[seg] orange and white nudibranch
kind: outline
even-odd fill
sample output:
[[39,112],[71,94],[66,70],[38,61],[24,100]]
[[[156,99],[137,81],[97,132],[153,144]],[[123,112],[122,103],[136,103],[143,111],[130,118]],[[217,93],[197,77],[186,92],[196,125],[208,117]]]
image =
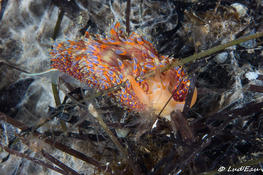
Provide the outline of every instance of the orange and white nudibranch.
[[[126,37],[124,31],[120,29],[120,24],[116,23],[110,30],[108,38],[96,34],[93,38],[87,31],[84,39],[76,41],[68,40],[54,45],[53,50],[49,53],[52,57],[52,67],[66,73],[91,87],[101,90],[107,89],[125,82],[125,87],[111,93],[112,96],[125,107],[132,111],[141,112],[149,112],[154,114],[158,114],[171,96],[174,94],[172,98],[161,114],[161,117],[165,117],[169,119],[169,116],[172,111],[177,109],[182,111],[184,107],[185,101],[190,85],[190,81],[187,77],[182,67],[175,67],[165,72],[158,72],[160,68],[170,63],[169,57],[164,56],[160,56],[151,43],[138,34],[133,32],[130,36]],[[136,77],[142,76],[154,70],[158,73],[153,76],[143,80],[136,80]],[[192,101],[191,106],[196,102],[197,90],[195,89]]]

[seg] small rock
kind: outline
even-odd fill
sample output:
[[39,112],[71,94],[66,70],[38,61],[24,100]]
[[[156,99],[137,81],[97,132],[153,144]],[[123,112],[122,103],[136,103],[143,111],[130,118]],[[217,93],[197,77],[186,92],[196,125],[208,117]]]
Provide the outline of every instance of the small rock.
[[125,138],[128,134],[130,130],[127,128],[123,128],[121,129],[117,129],[115,130],[118,137],[121,138]]
[[256,72],[247,72],[245,75],[246,78],[251,81],[252,80],[254,80],[258,78],[258,73]]
[[217,55],[216,56],[214,60],[218,63],[218,64],[223,63],[227,60],[228,56],[228,53],[227,52],[224,52],[220,53]]
[[236,9],[237,13],[238,13],[239,17],[244,17],[247,13],[248,8],[242,4],[238,3],[233,3],[231,6]]

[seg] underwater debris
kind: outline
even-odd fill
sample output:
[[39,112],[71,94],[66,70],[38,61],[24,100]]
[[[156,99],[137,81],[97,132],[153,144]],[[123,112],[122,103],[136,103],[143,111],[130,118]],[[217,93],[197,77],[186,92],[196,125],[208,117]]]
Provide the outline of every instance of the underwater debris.
[[233,39],[235,35],[242,31],[250,24],[252,20],[250,16],[248,16],[245,10],[245,6],[243,10],[238,9],[241,8],[237,4],[233,4],[230,6],[217,4],[215,8],[205,11],[201,10],[194,13],[190,11],[185,10],[185,14],[186,18],[182,25],[183,25],[184,35],[189,35],[189,42],[194,45],[196,51],[203,50],[209,48],[215,44],[220,42],[223,40],[225,42]]

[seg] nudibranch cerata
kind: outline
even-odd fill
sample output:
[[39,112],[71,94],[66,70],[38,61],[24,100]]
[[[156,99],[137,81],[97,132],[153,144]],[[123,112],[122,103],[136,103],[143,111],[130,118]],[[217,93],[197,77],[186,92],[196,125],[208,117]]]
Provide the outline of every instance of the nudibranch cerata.
[[[116,23],[115,26],[110,29],[108,38],[101,35],[95,35],[91,36],[87,31],[84,38],[76,41],[69,40],[54,44],[53,48],[50,54],[52,58],[51,66],[69,75],[93,88],[100,90],[105,90],[120,84],[127,83],[120,90],[111,92],[111,95],[124,107],[130,110],[138,112],[148,112],[158,114],[162,109],[170,97],[174,94],[172,99],[167,105],[161,114],[161,117],[168,117],[173,110],[183,110],[186,96],[189,90],[190,82],[182,67],[180,66],[161,73],[159,69],[172,61],[167,57],[159,55],[157,51],[149,41],[135,32],[126,37],[125,32],[120,27],[120,23]],[[157,73],[153,76],[142,80],[136,78],[142,76],[155,69]],[[195,103],[197,94],[195,89],[192,101],[191,106]]]

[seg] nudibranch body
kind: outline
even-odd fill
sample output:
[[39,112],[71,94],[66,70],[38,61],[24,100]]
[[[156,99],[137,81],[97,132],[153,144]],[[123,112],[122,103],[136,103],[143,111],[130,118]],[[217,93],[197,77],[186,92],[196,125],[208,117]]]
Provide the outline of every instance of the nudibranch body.
[[[68,40],[54,45],[53,50],[49,53],[52,57],[52,67],[66,73],[91,87],[101,90],[103,90],[125,83],[125,86],[119,90],[111,93],[122,106],[127,108],[132,111],[141,112],[147,111],[156,114],[160,112],[172,94],[174,94],[172,99],[168,104],[160,116],[166,117],[174,110],[178,109],[182,111],[184,106],[186,96],[189,88],[190,82],[183,71],[182,67],[176,67],[160,74],[158,70],[170,62],[169,58],[165,56],[160,56],[152,44],[137,33],[133,32],[130,36],[126,36],[119,23],[117,23],[110,30],[108,38],[100,35],[91,36],[87,31],[83,39],[76,41]],[[153,70],[157,72],[154,76],[141,80],[136,77],[140,77]],[[193,97],[192,104],[196,101],[196,89]]]

